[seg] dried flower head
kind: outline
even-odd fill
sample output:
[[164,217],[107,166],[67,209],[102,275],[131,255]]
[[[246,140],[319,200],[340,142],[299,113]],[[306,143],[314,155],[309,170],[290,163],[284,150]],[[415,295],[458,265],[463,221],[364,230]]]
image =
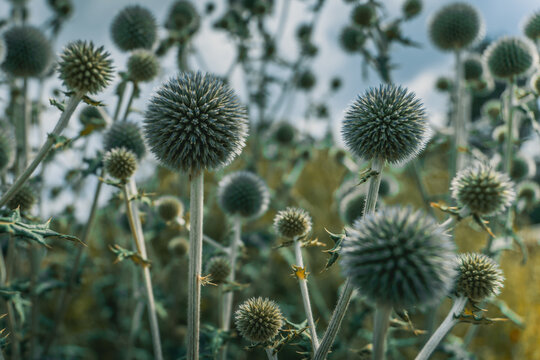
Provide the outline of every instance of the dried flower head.
[[133,176],[137,168],[137,159],[135,154],[127,149],[122,147],[123,148],[115,148],[111,150],[106,153],[103,159],[104,167],[108,174],[114,178],[120,180],[124,180],[128,179]]
[[360,4],[353,8],[351,14],[351,18],[354,23],[360,26],[368,26],[372,24],[376,17],[376,12],[374,7],[370,4]]
[[139,126],[137,124],[127,121],[117,121],[119,122],[114,122],[104,136],[104,147],[106,151],[108,151],[114,148],[118,148],[123,147],[135,154],[139,160],[145,156],[146,148]]
[[339,213],[341,218],[346,225],[352,225],[355,221],[363,216],[366,198],[365,191],[357,190],[349,193],[343,197],[339,205]]
[[348,52],[352,53],[356,52],[361,49],[364,44],[366,40],[366,36],[361,28],[354,26],[346,26],[341,30],[340,37],[340,43],[344,50]]
[[481,36],[483,22],[479,13],[476,8],[469,4],[461,2],[456,2],[444,6],[437,11],[432,17],[429,24],[429,33],[432,43],[441,50],[450,51],[454,51],[462,49],[470,45]]
[[525,21],[523,29],[524,34],[531,40],[533,41],[537,41],[540,37],[540,11],[538,11],[534,13]]
[[467,296],[471,301],[479,302],[491,296],[499,294],[502,287],[504,279],[502,271],[497,263],[493,259],[483,254],[473,253],[458,254],[457,261],[457,269],[456,292],[459,296]]
[[128,51],[136,49],[151,49],[157,38],[157,24],[154,16],[147,8],[137,5],[132,5],[124,8],[115,16],[111,25],[111,35],[114,42],[118,48],[124,51]]
[[3,33],[6,51],[2,66],[3,70],[10,75],[17,77],[36,77],[42,74],[48,69],[52,62],[53,58],[53,51],[50,43],[41,30],[31,26],[14,26]]
[[240,305],[235,313],[235,324],[241,336],[252,342],[259,342],[261,343],[271,341],[277,335],[283,324],[283,316],[278,306],[275,302],[265,298],[258,297],[249,299]]
[[436,220],[421,211],[414,211],[410,208],[391,207],[379,211],[355,222],[354,228],[349,230],[346,238],[343,242],[341,253],[341,266],[344,272],[364,296],[373,303],[390,305],[398,308],[416,306],[435,303],[448,293],[453,283],[454,269],[454,246],[450,237]]
[[226,175],[220,182],[218,188],[218,201],[222,209],[227,213],[231,215],[238,215],[247,218],[255,218],[261,216],[268,208],[270,197],[269,191],[263,180],[258,176],[250,172],[244,171],[239,171]]
[[274,227],[278,235],[284,238],[291,239],[304,237],[312,230],[312,220],[309,214],[305,210],[300,208],[289,207],[284,210],[279,211],[274,218]]
[[488,216],[497,214],[503,211],[509,206],[515,197],[514,186],[507,175],[493,170],[490,166],[479,163],[460,171],[452,181],[451,188],[452,196],[457,202],[460,207],[468,206],[472,213],[483,216]]
[[183,204],[180,199],[175,196],[161,196],[156,202],[157,207],[157,211],[160,217],[166,222],[174,220],[183,216],[184,208]]
[[347,148],[355,155],[368,160],[376,158],[381,158],[391,163],[403,163],[416,156],[424,147],[430,138],[431,132],[423,105],[415,96],[415,94],[400,86],[390,85],[382,85],[377,88],[371,88],[362,96],[358,97],[349,108],[346,113],[341,132]]
[[218,285],[225,283],[231,272],[232,271],[230,262],[226,256],[215,256],[210,259],[207,264],[206,269],[207,274],[209,274],[212,282]]
[[128,60],[127,66],[128,72],[130,79],[134,82],[147,82],[152,80],[158,75],[160,67],[157,58],[153,52],[146,50],[140,49],[142,50],[137,50],[132,53]]
[[234,92],[219,79],[209,74],[187,72],[173,77],[161,87],[151,99],[145,115],[145,135],[151,150],[162,163],[172,169],[195,173],[205,170],[214,170],[228,165],[235,157],[239,155],[245,145],[248,129],[246,109],[240,103]]
[[7,207],[11,209],[19,208],[21,212],[26,212],[31,210],[33,206],[37,203],[37,196],[34,188],[30,185],[24,184],[7,203]]
[[463,62],[463,66],[464,76],[465,80],[477,80],[481,78],[483,74],[483,62],[480,56],[476,54],[472,54],[466,58]]
[[490,45],[484,52],[484,57],[488,68],[493,77],[500,79],[513,79],[527,74],[532,70],[538,62],[538,54],[534,45],[528,39],[515,37],[503,37]]
[[80,111],[79,116],[79,121],[83,126],[87,126],[91,125],[98,129],[103,129],[106,125],[105,119],[103,117],[97,107],[87,105]]

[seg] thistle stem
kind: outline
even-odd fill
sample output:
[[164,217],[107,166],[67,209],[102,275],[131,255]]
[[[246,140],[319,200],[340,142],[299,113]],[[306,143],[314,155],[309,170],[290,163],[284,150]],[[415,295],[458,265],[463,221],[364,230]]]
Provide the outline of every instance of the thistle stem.
[[265,351],[267,355],[268,359],[269,360],[278,360],[278,358],[277,354],[273,354],[273,349],[271,348],[265,348]]
[[377,305],[375,313],[374,321],[373,340],[373,360],[381,360],[385,359],[386,347],[386,338],[388,330],[391,311],[392,311],[392,307],[388,305]]
[[454,108],[452,116],[454,131],[454,146],[452,155],[453,161],[452,178],[463,166],[464,161],[463,154],[459,149],[467,146],[467,137],[465,119],[462,112],[463,102],[463,73],[462,52],[458,49],[455,53],[455,69],[454,96]]
[[[329,352],[334,342],[351,299],[354,289],[349,278],[347,278],[342,292],[339,298],[331,318],[327,329],[323,337],[319,347],[314,356],[313,360],[324,360]],[[371,177],[365,203],[363,218],[374,212],[376,206],[383,168],[385,160],[378,158],[372,159],[371,169],[377,173]]]
[[[10,338],[12,345],[12,356],[13,360],[17,360],[21,359],[21,353],[19,339],[17,329],[17,324],[13,304],[11,300],[6,300],[7,315],[10,334]],[[9,234],[8,247],[8,253],[6,267],[6,275],[5,284],[9,285],[14,273],[15,267],[16,249],[15,240],[12,234]]]
[[130,112],[130,109],[134,99],[137,87],[137,83],[133,82],[132,83],[132,90],[124,113],[123,120],[121,121],[126,121],[128,116]]
[[514,113],[513,109],[514,103],[515,82],[511,80],[507,84],[506,88],[507,93],[505,97],[505,119],[507,128],[506,141],[506,146],[504,154],[503,171],[510,174],[512,163],[513,153],[513,149],[514,117]]
[[447,334],[459,321],[457,318],[461,313],[467,303],[468,299],[465,297],[459,297],[454,300],[454,302],[448,314],[444,320],[434,333],[429,339],[415,359],[416,360],[427,360],[435,350],[440,342],[442,341]]
[[191,178],[190,201],[190,238],[189,261],[188,296],[188,323],[187,346],[187,358],[191,360],[198,360],[199,356],[199,339],[200,317],[200,306],[202,255],[203,221],[203,200],[204,174],[201,172]]

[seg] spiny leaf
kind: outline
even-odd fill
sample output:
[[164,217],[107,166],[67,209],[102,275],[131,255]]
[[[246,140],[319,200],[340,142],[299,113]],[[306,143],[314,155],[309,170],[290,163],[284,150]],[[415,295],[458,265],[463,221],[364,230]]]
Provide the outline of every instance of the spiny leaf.
[[370,178],[379,174],[377,171],[373,170],[370,168],[364,170],[359,173],[359,181],[357,185],[357,186],[362,184],[368,181]]
[[86,95],[84,97],[83,95],[82,101],[89,105],[99,107],[105,106],[104,103],[98,100],[93,99]]
[[305,248],[312,247],[324,247],[327,245],[324,243],[319,241],[318,238],[314,238],[316,239],[303,240],[301,243],[301,247]]
[[64,104],[63,104],[59,102],[55,99],[54,98],[50,98],[49,101],[50,105],[54,106],[58,109],[63,112],[65,108]]
[[148,260],[143,258],[138,252],[126,249],[116,244],[113,245],[108,248],[117,256],[114,262],[116,264],[126,259],[132,260],[134,264],[139,266],[144,267],[150,266],[151,262]]
[[9,287],[2,287],[0,290],[0,295],[4,300],[12,302],[15,309],[24,324],[25,318],[25,314],[24,307],[32,305],[30,301],[23,298],[20,291],[16,291]]
[[330,258],[328,259],[324,269],[322,270],[328,270],[337,260],[339,256],[339,252],[341,248],[341,244],[344,238],[345,238],[345,234],[336,234],[332,233],[326,229],[324,230],[329,234],[330,238],[334,241],[334,247],[328,250],[323,250],[323,252],[326,252],[330,254]]

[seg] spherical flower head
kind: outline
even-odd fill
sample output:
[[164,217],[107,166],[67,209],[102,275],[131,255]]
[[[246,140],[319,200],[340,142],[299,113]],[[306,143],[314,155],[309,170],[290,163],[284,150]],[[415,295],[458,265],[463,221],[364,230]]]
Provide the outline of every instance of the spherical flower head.
[[174,196],[161,196],[157,201],[157,211],[159,216],[166,222],[174,220],[183,217],[184,208],[183,204],[180,199]]
[[226,166],[240,154],[245,144],[248,131],[247,111],[240,103],[236,95],[229,87],[216,77],[208,74],[185,72],[173,77],[161,87],[151,99],[145,115],[145,136],[152,151],[163,164],[171,169],[194,173],[206,170],[214,170]]
[[6,49],[2,67],[5,72],[16,77],[36,77],[42,74],[48,69],[52,62],[53,58],[53,51],[50,43],[41,30],[31,26],[15,26],[4,32],[3,36]]
[[400,86],[390,85],[381,85],[380,87],[369,89],[363,96],[359,96],[347,110],[342,127],[342,136],[347,148],[355,155],[368,160],[380,158],[391,163],[404,163],[418,155],[430,138],[431,132],[423,105],[415,96],[415,94]]
[[114,148],[118,148],[123,147],[132,152],[136,155],[138,160],[142,159],[145,155],[146,149],[145,143],[139,127],[137,124],[127,121],[117,121],[119,122],[114,122],[104,136],[104,147],[106,151],[108,151]]
[[226,175],[220,182],[218,188],[218,201],[223,211],[230,215],[237,215],[246,218],[255,218],[261,216],[268,208],[270,197],[269,191],[263,180],[258,176],[250,172],[244,171],[240,171]]
[[73,91],[85,94],[95,94],[103,90],[111,81],[113,72],[112,63],[109,57],[109,53],[105,52],[103,47],[95,48],[93,42],[80,41],[76,41],[67,45],[60,57],[60,61],[58,67],[60,77],[67,88]]
[[423,6],[423,4],[421,0],[407,0],[403,3],[402,7],[402,11],[406,18],[410,19],[419,15],[422,10]]
[[189,242],[185,237],[179,236],[170,240],[168,245],[168,249],[174,251],[177,255],[182,256],[186,255],[188,253],[189,249]]
[[436,89],[442,92],[446,92],[451,90],[453,86],[453,84],[452,80],[447,77],[438,77],[435,84]]
[[72,1],[73,0],[48,0],[47,3],[59,18],[65,19],[69,18],[73,13],[74,7]]
[[196,9],[190,1],[184,0],[181,0],[174,2],[169,11],[169,15],[165,24],[165,28],[175,31],[184,32],[188,35],[192,35],[199,29],[200,25],[200,17]]
[[9,137],[7,132],[0,126],[0,174],[6,170],[11,164],[13,160],[14,156],[14,144],[13,139]]
[[110,176],[119,180],[124,180],[128,179],[133,176],[137,168],[137,159],[135,154],[125,148],[114,148],[106,153],[103,159],[105,169]]
[[343,48],[346,52],[352,53],[356,52],[360,50],[364,44],[366,40],[366,36],[361,28],[354,26],[345,26],[342,30],[340,36],[340,43]]
[[483,115],[487,116],[489,119],[494,120],[498,119],[501,113],[502,108],[502,104],[500,100],[496,99],[491,99],[493,100],[488,100],[482,107],[481,111]]
[[298,88],[305,91],[309,91],[310,90],[315,86],[316,82],[316,77],[311,70],[307,70],[300,72],[295,78],[295,83],[297,87]]
[[483,254],[473,253],[458,254],[457,261],[457,276],[455,288],[456,293],[460,296],[464,296],[475,302],[479,302],[491,296],[499,294],[502,287],[504,279],[502,271],[497,263],[493,259]]
[[513,181],[518,182],[527,178],[533,177],[536,173],[536,164],[533,158],[522,153],[517,155],[513,157],[512,163],[510,171],[510,177]]
[[461,170],[452,181],[451,186],[452,196],[457,202],[460,207],[467,206],[472,213],[482,216],[489,216],[497,214],[503,211],[511,204],[515,197],[514,186],[507,175],[493,170],[490,166],[480,163]]
[[206,267],[206,271],[210,276],[212,282],[218,285],[225,283],[231,272],[232,271],[230,262],[226,256],[215,256],[209,260]]
[[369,215],[355,222],[353,229],[349,229],[343,242],[340,259],[343,272],[370,302],[402,308],[434,304],[447,294],[453,284],[454,270],[454,246],[450,237],[434,218],[427,215],[422,211],[414,211],[410,208],[389,207]]
[[506,140],[507,132],[507,126],[505,125],[501,125],[496,127],[495,127],[492,133],[492,139],[499,143],[499,144],[503,144]]
[[276,124],[273,134],[273,139],[280,145],[285,145],[285,146],[293,144],[296,137],[297,130],[293,125],[285,121],[283,121]]
[[485,51],[484,54],[485,61],[489,70],[493,77],[504,80],[509,80],[526,75],[532,70],[538,62],[538,54],[536,48],[528,39],[515,37],[504,37],[492,43]]
[[376,12],[374,7],[370,4],[359,4],[352,10],[351,14],[351,18],[354,23],[360,26],[368,26],[372,24],[376,17]]
[[7,207],[14,210],[14,209],[19,208],[21,212],[26,212],[31,210],[33,206],[37,203],[37,197],[36,193],[34,189],[31,185],[24,184],[14,195],[7,203]]
[[120,50],[125,51],[130,51],[136,49],[151,49],[157,38],[157,24],[154,15],[147,9],[138,5],[132,5],[124,8],[115,16],[111,25],[111,34],[113,41]]
[[103,117],[97,107],[87,105],[83,108],[79,114],[79,122],[84,126],[94,125],[93,126],[99,129],[106,127],[106,123]]
[[483,74],[483,63],[482,59],[479,55],[473,54],[475,55],[471,55],[463,61],[463,66],[464,76],[465,80],[476,80],[480,79]]
[[525,21],[523,29],[524,34],[531,40],[533,41],[537,41],[540,37],[540,11],[538,11],[534,13]]
[[535,95],[540,95],[540,72],[537,72],[531,76],[530,82],[530,86],[532,90],[537,94]]
[[283,317],[280,309],[275,302],[265,298],[258,297],[249,299],[240,305],[234,315],[235,325],[241,336],[250,341],[261,343],[268,342],[276,337],[283,324]]
[[305,210],[300,208],[289,207],[284,210],[279,211],[274,218],[274,227],[278,235],[284,238],[289,239],[301,238],[307,235],[312,230],[312,220],[310,215]]
[[157,58],[153,52],[145,50],[136,50],[131,55],[128,60],[127,67],[129,76],[132,81],[137,83],[140,82],[147,82],[153,80],[158,74],[160,67]]
[[524,181],[518,184],[517,191],[517,198],[521,200],[521,199],[525,200],[528,205],[536,204],[540,199],[540,185],[533,181]]
[[339,212],[341,217],[343,221],[346,225],[352,225],[355,221],[363,216],[366,198],[364,191],[356,190],[344,196],[339,205]]
[[450,51],[454,51],[462,49],[470,45],[481,36],[483,22],[479,13],[476,8],[469,4],[460,2],[455,2],[442,7],[440,10],[433,15],[429,24],[429,33],[432,43],[441,50]]

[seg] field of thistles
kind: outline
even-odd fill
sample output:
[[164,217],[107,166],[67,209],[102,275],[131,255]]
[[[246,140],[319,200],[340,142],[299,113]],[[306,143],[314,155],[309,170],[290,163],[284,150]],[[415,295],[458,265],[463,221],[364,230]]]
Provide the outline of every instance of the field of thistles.
[[514,5],[504,2],[401,0],[114,0],[6,0],[0,4],[0,360],[147,360],[260,359],[487,360],[540,358],[540,6],[528,0]]

